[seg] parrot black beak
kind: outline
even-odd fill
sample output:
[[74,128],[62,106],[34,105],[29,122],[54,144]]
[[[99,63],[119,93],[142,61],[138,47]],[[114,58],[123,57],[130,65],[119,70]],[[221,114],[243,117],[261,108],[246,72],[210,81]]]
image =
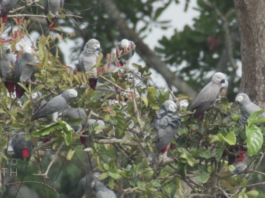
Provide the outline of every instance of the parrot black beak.
[[225,83],[225,79],[223,79],[222,81],[221,79],[221,84]]

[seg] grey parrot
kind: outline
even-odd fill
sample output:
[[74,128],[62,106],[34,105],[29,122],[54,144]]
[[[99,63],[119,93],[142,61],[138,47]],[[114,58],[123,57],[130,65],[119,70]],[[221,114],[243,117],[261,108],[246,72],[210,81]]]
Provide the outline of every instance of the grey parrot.
[[77,68],[77,71],[82,72],[92,72],[92,74],[89,74],[89,81],[90,87],[94,90],[95,90],[97,82],[97,68],[93,67],[96,65],[99,54],[100,47],[100,43],[98,40],[94,39],[90,39],[85,45],[83,50],[79,57],[79,64]]
[[19,98],[23,95],[25,90],[19,85],[18,86],[19,81],[21,83],[26,83],[26,86],[28,86],[27,82],[32,80],[34,76],[36,69],[36,67],[32,65],[28,65],[36,63],[36,61],[33,53],[33,49],[29,46],[25,46],[23,50],[23,52],[22,56],[17,59],[17,61],[15,65],[15,78],[16,90],[16,94],[17,98]]
[[18,0],[0,0],[0,17],[2,18],[2,22],[8,21],[7,20],[8,18],[8,14],[11,9],[17,4]]
[[[135,52],[135,43],[132,41],[126,40],[128,39],[123,39],[122,41],[118,43],[117,47],[119,48],[117,49],[116,50],[116,56],[118,57],[120,65],[123,66],[128,67],[130,59],[131,59]],[[120,56],[118,52],[121,51],[122,49],[122,52]]]
[[176,135],[180,125],[181,125],[181,121],[179,117],[179,116],[173,114],[177,111],[178,108],[177,105],[174,101],[170,100],[166,100],[162,105],[154,121],[154,128],[155,126],[158,141],[156,145],[157,151],[160,152],[165,153],[168,149],[168,145],[175,136]]
[[223,73],[219,72],[218,72],[213,75],[211,80],[200,92],[193,102],[190,108],[192,112],[193,111],[196,110],[195,114],[194,112],[194,117],[198,119],[196,120],[199,120],[205,111],[209,110],[219,97],[221,93],[221,90],[228,87],[228,82],[225,75]]
[[33,149],[33,144],[30,140],[26,141],[25,139],[25,135],[21,135],[16,135],[12,140],[11,144],[14,152],[17,158],[24,160],[24,158],[28,158],[26,159],[29,160]]
[[0,69],[2,81],[3,81],[9,93],[13,93],[15,90],[14,71],[11,67],[11,64],[14,68],[15,67],[16,57],[12,52],[12,49],[10,44],[8,43],[4,43],[2,47],[2,54],[0,62]]
[[98,180],[94,180],[91,184],[92,188],[96,191],[96,198],[116,198],[116,196],[114,192],[106,187],[102,182]]
[[100,174],[99,172],[95,172],[95,173],[90,174],[86,176],[79,181],[77,192],[77,196],[75,197],[80,198],[82,198],[85,194],[85,198],[91,198],[92,196],[93,190],[91,184],[94,180],[99,178]]
[[60,9],[62,9],[64,5],[64,0],[45,0],[44,5],[45,14],[47,15],[50,14],[52,18],[52,21],[48,21],[50,20],[47,18],[46,19],[49,29],[50,30],[56,27],[56,23],[58,16],[59,18],[59,13]]
[[[240,124],[242,124],[242,125],[247,122],[247,120],[251,114],[252,114],[257,111],[261,110],[261,108],[255,104],[251,102],[251,101],[248,95],[244,93],[240,93],[236,95],[235,101],[238,105],[239,104],[241,112],[241,116],[239,120]],[[265,113],[263,113],[258,116],[260,117],[265,117]]]
[[68,107],[72,100],[78,96],[78,92],[74,89],[68,89],[59,95],[53,98],[48,102],[42,106],[41,107],[36,113],[32,116],[31,121],[33,121],[37,119],[45,117],[52,114],[56,112],[60,113],[61,112]]

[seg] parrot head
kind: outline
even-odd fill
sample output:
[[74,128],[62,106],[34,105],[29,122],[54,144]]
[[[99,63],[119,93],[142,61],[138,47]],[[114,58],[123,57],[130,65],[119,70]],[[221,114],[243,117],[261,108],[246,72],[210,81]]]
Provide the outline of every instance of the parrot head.
[[86,43],[85,48],[87,50],[91,50],[95,52],[98,51],[100,51],[101,47],[100,49],[101,45],[100,47],[100,42],[98,40],[94,39],[91,39]]
[[238,93],[235,99],[235,102],[239,104],[245,104],[249,102],[250,102],[249,96],[247,94],[243,93],[239,93],[239,95]]
[[8,43],[4,43],[2,47],[3,52],[6,53],[10,53],[12,50],[11,45]]

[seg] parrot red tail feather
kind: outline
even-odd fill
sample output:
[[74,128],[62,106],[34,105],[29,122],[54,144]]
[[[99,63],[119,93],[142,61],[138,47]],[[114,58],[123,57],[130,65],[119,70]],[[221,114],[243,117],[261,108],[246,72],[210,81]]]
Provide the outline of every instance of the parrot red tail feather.
[[244,155],[245,151],[243,147],[242,146],[239,150],[240,154],[238,155],[241,155],[237,158],[235,159],[239,162],[243,162],[244,160]]
[[80,137],[80,140],[81,144],[85,145],[86,141],[86,138],[84,137]]
[[96,89],[97,79],[93,78],[89,78],[89,83],[91,88],[94,90]]
[[163,148],[161,152],[164,153],[168,150],[168,144],[167,146]]
[[22,87],[18,85],[17,87],[16,85],[16,96],[17,98],[21,98],[21,97],[24,93],[25,91]]
[[23,158],[28,158],[29,156],[29,152],[27,148],[25,148],[22,150],[22,154]]
[[12,80],[8,81],[10,82],[6,82],[4,83],[6,87],[7,88],[9,93],[13,93],[15,90],[15,82]]
[[8,17],[8,15],[5,16],[1,19],[2,23],[7,21]]
[[47,19],[46,19],[49,29],[50,30],[56,27],[56,23],[57,19],[56,18],[52,18],[52,21],[50,21]]

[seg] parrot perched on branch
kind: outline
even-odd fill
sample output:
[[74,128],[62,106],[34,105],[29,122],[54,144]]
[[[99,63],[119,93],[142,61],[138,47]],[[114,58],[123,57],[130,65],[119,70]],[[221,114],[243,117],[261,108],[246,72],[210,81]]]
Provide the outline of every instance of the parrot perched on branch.
[[212,77],[211,81],[203,88],[195,99],[190,107],[191,111],[192,111],[196,110],[194,114],[194,117],[198,119],[196,120],[200,120],[204,112],[210,109],[213,104],[214,104],[219,97],[222,89],[227,89],[228,86],[228,82],[226,78],[225,74],[224,74],[220,72],[216,72]]
[[93,67],[96,65],[99,54],[100,49],[100,43],[98,40],[94,39],[90,39],[85,45],[83,50],[79,57],[79,63],[77,67],[77,71],[82,72],[90,72],[92,73],[88,75],[89,77],[89,81],[90,87],[94,90],[96,89],[97,79],[97,68]]
[[15,68],[16,58],[15,54],[12,53],[12,49],[10,44],[8,43],[4,43],[2,47],[2,56],[0,59],[0,69],[2,81],[3,81],[9,93],[13,93],[15,90],[15,89],[14,70],[11,68],[11,64]]
[[47,15],[50,14],[52,18],[51,22],[47,17],[46,19],[49,29],[50,30],[56,27],[56,22],[58,17],[59,19],[59,13],[60,9],[62,9],[64,5],[64,0],[45,0],[44,5],[45,14]]

